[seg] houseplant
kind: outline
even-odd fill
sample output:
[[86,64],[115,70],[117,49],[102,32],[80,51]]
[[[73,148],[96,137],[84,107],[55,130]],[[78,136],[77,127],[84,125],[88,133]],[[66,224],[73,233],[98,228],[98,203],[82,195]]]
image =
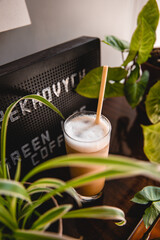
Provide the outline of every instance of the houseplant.
[[[6,156],[6,140],[8,120],[11,112],[18,102],[25,99],[34,99],[43,103],[57,113],[63,118],[63,116],[59,110],[52,104],[42,97],[37,95],[28,95],[11,104],[6,110],[3,121],[1,131],[1,155],[0,178],[0,194],[1,192],[0,201],[0,239],[38,239],[36,238],[45,239],[75,239],[67,236],[63,236],[62,231],[62,223],[60,220],[60,225],[61,225],[59,234],[44,232],[46,229],[58,219],[62,218],[67,218],[67,214],[72,207],[71,203],[59,206],[54,196],[59,194],[65,191],[73,197],[80,206],[80,202],[76,193],[71,187],[73,183],[68,183],[68,185],[59,179],[53,178],[42,178],[30,183],[26,182],[27,179],[39,172],[56,167],[67,165],[70,160],[66,157],[48,161],[33,170],[22,179],[20,179],[21,167],[21,161],[18,161],[17,170],[14,179],[11,180],[9,170],[5,162]],[[87,208],[86,210],[70,211],[68,218],[77,217],[75,216],[84,217],[87,213],[87,216],[105,219],[116,218],[114,219],[125,221],[124,214],[120,209],[112,207],[103,206],[101,207]],[[39,207],[47,202],[51,198],[54,204],[50,209],[40,214],[39,211]],[[79,184],[76,180],[74,184]],[[31,217],[33,221],[29,221]]]
[[[160,98],[159,94],[160,90],[160,79],[158,82],[153,85],[153,86],[149,91],[148,95],[147,95],[145,104],[147,116],[152,124],[148,125],[149,126],[142,125],[144,137],[144,151],[149,160],[153,162],[160,163],[160,153],[159,151],[160,147],[159,142],[160,144]],[[132,200],[134,202],[140,204],[148,205],[143,215],[143,221],[146,228],[146,230],[142,238],[140,239],[144,240],[149,238],[150,233],[154,231],[153,229],[159,220],[160,218],[160,187],[154,186],[147,186],[139,192],[135,194],[135,195]],[[140,227],[142,227],[142,223],[138,226],[137,230],[137,232]]]
[[[137,22],[137,27],[132,36],[130,44],[129,42],[121,40],[114,36],[107,36],[103,42],[113,47],[121,52],[122,56],[122,65],[119,67],[109,68],[105,93],[105,98],[124,96],[132,108],[140,105],[141,100],[145,101],[145,107],[149,122],[148,120],[149,126],[141,125],[143,131],[144,145],[144,153],[150,161],[160,163],[160,155],[159,151],[160,147],[160,98],[159,94],[160,90],[160,80],[155,83],[151,83],[151,88],[146,98],[146,88],[148,84],[149,76],[149,71],[142,71],[142,66],[148,59],[153,48],[156,39],[155,35],[157,26],[159,19],[159,10],[155,0],[149,0],[138,15]],[[77,93],[86,97],[93,98],[97,98],[98,96],[99,89],[101,78],[102,67],[99,67],[90,71],[79,84],[76,89]],[[152,221],[145,221],[146,227],[151,226],[160,210],[152,209],[151,213],[154,214]],[[147,209],[144,215],[145,220],[150,213],[150,210]],[[152,188],[154,194],[156,190]]]
[[[139,14],[137,20],[137,26],[133,34],[129,43],[114,36],[106,36],[105,40],[103,40],[104,43],[120,51],[122,55],[122,65],[118,67],[109,67],[106,86],[105,94],[105,98],[114,97],[125,96],[129,104],[134,108],[139,104],[143,97],[148,82],[149,76],[148,70],[143,72],[141,68],[142,64],[146,62],[149,57],[154,45],[156,38],[156,30],[159,20],[159,11],[158,6],[156,0],[148,0],[148,1]],[[90,71],[81,81],[76,88],[76,92],[81,95],[90,98],[98,98],[99,91],[102,71],[102,67],[98,67]],[[125,54],[127,55],[125,59]]]
[[[149,73],[146,68],[143,72],[142,67],[149,57],[155,42],[156,38],[156,29],[159,19],[159,11],[156,0],[148,0],[148,1],[139,14],[137,20],[137,27],[132,36],[130,44],[113,36],[107,36],[103,42],[115,48],[121,52],[123,57],[122,59],[123,61],[121,66],[117,67],[109,68],[108,73],[106,86],[105,93],[105,98],[114,97],[124,96],[132,108],[136,107],[137,113],[137,119],[134,121],[139,120],[134,125],[140,124],[145,120],[148,125],[148,120],[146,117],[144,103],[146,96],[146,87],[154,85],[148,82],[149,78]],[[81,81],[76,88],[76,92],[81,95],[90,98],[98,98],[99,91],[102,71],[102,67],[98,67],[90,71]],[[137,146],[142,145],[143,137],[140,136],[138,140]],[[124,54],[127,54],[126,59],[124,58]],[[144,157],[143,152],[140,157]]]
[[[10,178],[9,170],[5,164],[6,150],[6,135],[9,115],[16,104],[23,99],[35,99],[45,104],[62,117],[63,117],[59,110],[53,105],[45,99],[40,96],[34,95],[28,95],[11,104],[6,111],[2,124],[1,135],[1,155],[0,178],[0,239],[5,240],[10,239],[14,240],[15,239],[46,239],[73,240],[74,238],[68,236],[64,236],[61,229],[59,233],[52,233],[47,231],[48,227],[56,221],[56,220],[64,218],[79,218],[84,217],[104,219],[113,219],[121,221],[119,224],[124,224],[125,220],[123,211],[117,208],[106,206],[101,206],[75,210],[71,210],[72,204],[62,205],[59,206],[55,198],[56,194],[61,195],[65,191],[73,197],[80,204],[76,194],[72,187],[76,187],[93,180],[104,176],[108,179],[112,179],[124,177],[133,176],[140,174],[147,176],[160,181],[159,167],[157,164],[141,161],[136,161],[131,159],[118,156],[109,156],[107,160],[102,158],[81,157],[76,155],[72,156],[63,156],[49,160],[39,165],[33,169],[22,179],[20,177],[21,161],[18,162],[17,169],[14,179]],[[45,170],[57,167],[87,164],[107,164],[107,170],[100,173],[84,176],[64,182],[61,180],[53,178],[42,178],[30,183],[28,181],[31,177]],[[47,202],[50,198],[57,205],[42,213],[39,212],[39,207]]]

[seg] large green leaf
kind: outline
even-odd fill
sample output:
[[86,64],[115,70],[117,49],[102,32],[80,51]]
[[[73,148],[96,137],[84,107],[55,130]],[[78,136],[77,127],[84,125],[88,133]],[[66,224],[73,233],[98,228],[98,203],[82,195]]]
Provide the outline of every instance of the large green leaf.
[[129,42],[128,42],[124,40],[122,40],[117,37],[110,35],[112,36],[106,36],[104,41],[103,42],[107,44],[108,45],[109,45],[118,50],[123,52],[125,50],[129,50]]
[[71,211],[67,213],[62,217],[65,218],[92,218],[108,220],[114,220],[121,221],[121,225],[124,225],[126,222],[125,218],[124,213],[121,209],[115,207],[107,206],[99,206],[97,207],[93,207],[80,209]]
[[147,204],[151,201],[160,201],[160,187],[154,186],[146,186],[148,187],[144,187],[142,190],[135,194],[133,198],[132,199],[133,202],[141,204]]
[[128,78],[124,87],[124,90],[127,101],[128,101],[132,108],[136,107],[140,102],[142,99],[149,79],[149,73],[148,71],[144,71],[141,77],[139,77],[139,67],[137,64],[137,67],[133,70]]
[[22,199],[28,202],[31,202],[29,195],[26,190],[22,184],[16,181],[5,179],[0,179],[0,194],[3,195],[10,196]]
[[158,6],[155,0],[149,0],[145,6],[143,8],[139,14],[137,21],[137,27],[135,31],[132,36],[130,46],[130,50],[126,60],[124,61],[123,65],[125,66],[130,62],[136,58],[136,63],[140,64],[144,63],[148,58],[152,49],[156,39],[155,34],[159,19],[159,11]]
[[63,118],[64,118],[62,114],[52,103],[48,101],[44,98],[38,95],[34,95],[34,94],[32,95],[28,95],[21,98],[10,105],[7,109],[4,115],[3,122],[2,121],[1,136],[1,164],[3,176],[5,178],[7,178],[7,171],[5,163],[6,155],[6,144],[7,128],[10,114],[13,109],[17,104],[19,102],[26,99],[34,99],[42,103],[50,108],[58,114]]
[[[154,44],[156,39],[155,34],[150,26],[146,21],[146,20],[142,18],[140,26],[137,28],[137,32],[136,32],[138,39],[139,43],[138,56],[136,60],[137,63],[140,64],[141,64],[147,61],[153,48]],[[133,44],[133,50],[135,46],[135,45],[137,42]],[[132,45],[131,48],[132,50]]]
[[157,27],[159,19],[159,11],[158,7],[157,2],[156,0],[149,0],[147,3],[142,9],[138,16],[138,20],[137,21],[139,25],[143,17],[145,19],[152,28],[155,31]]
[[142,125],[143,132],[144,138],[144,151],[149,160],[155,162],[160,163],[160,121],[159,123],[152,125],[146,126]]
[[160,121],[160,81],[159,81],[152,87],[151,87],[146,99],[145,105],[146,107],[146,111],[149,118],[151,122],[155,124],[156,123]]
[[[99,97],[99,93],[102,75],[102,67],[99,67],[92,70],[81,80],[76,89],[76,92],[81,95],[90,98],[97,98]],[[114,67],[116,68],[109,68],[108,71],[106,86],[105,94],[105,98],[113,96],[122,96],[123,94],[123,84],[122,84],[119,82],[127,76],[127,72],[124,68],[118,67]]]
[[[160,170],[157,165],[147,162],[122,156],[112,155],[110,155],[106,158],[85,156],[75,155],[77,154],[74,155],[67,155],[55,158],[47,161],[38,165],[33,169],[23,178],[22,182],[26,181],[30,178],[39,173],[46,170],[58,167],[71,166],[89,166],[94,164],[97,165],[106,165],[107,169],[103,172],[99,174],[103,174],[100,177],[98,173],[99,178],[105,175],[106,174],[107,176],[111,169],[118,173],[116,175],[115,173],[113,178],[117,178],[122,171],[121,177],[126,177],[126,173],[128,176],[132,176],[137,173],[146,175],[151,177],[154,179],[160,180]],[[112,171],[111,174],[113,174]]]
[[67,204],[69,205],[63,205],[56,207],[54,207],[54,208],[47,211],[36,220],[33,224],[31,228],[31,229],[38,230],[42,230],[42,229],[44,230],[49,227],[51,223],[53,223],[60,218],[61,218],[71,209],[72,205],[71,205]]
[[17,229],[19,230],[15,230],[13,235],[16,240],[78,240],[78,239],[70,237],[65,235],[61,236],[60,234],[48,232],[39,231],[31,230],[23,230]]
[[139,64],[141,64],[147,61],[148,57],[149,57],[156,39],[155,37],[155,33],[153,31],[151,27],[144,18],[141,18],[141,20],[132,36],[132,37],[130,45],[130,50],[129,54],[123,64],[125,66],[136,57],[136,62]]

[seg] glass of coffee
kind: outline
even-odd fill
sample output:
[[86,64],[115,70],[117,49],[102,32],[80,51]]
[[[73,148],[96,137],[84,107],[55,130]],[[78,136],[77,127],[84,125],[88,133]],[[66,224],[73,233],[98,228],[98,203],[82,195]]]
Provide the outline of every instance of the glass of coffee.
[[[64,123],[64,133],[65,143],[67,154],[81,154],[85,155],[94,156],[107,157],[108,155],[110,139],[111,129],[111,125],[109,121],[105,116],[101,115],[99,124],[95,123],[96,116],[96,112],[87,111],[82,112],[77,112],[67,118]],[[82,201],[88,201],[99,198],[101,196],[105,181],[105,178],[100,178],[80,187],[76,189]],[[99,165],[94,166],[74,167],[70,167],[71,178],[75,178],[84,174],[92,173],[96,173],[105,170],[107,166]]]

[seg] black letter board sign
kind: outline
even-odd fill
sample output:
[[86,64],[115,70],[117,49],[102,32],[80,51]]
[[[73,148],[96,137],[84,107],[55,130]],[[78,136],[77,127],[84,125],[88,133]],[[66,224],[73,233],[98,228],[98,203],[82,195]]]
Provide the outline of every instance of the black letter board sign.
[[[81,37],[73,40],[34,54],[5,65],[0,67],[0,128],[1,126],[5,110],[12,102],[23,96],[30,94],[37,94],[42,96],[55,105],[62,113],[66,117],[75,111],[84,109],[91,110],[96,110],[96,101],[79,96],[74,90],[77,84],[86,73],[92,69],[100,65],[100,42],[98,38],[88,37]],[[65,154],[65,147],[61,125],[63,124],[61,117],[50,109],[34,100],[23,100],[14,108],[10,117],[9,121],[7,139],[7,157],[6,161],[12,173],[15,171],[18,159],[22,158],[22,165],[23,175],[36,165],[56,156]]]

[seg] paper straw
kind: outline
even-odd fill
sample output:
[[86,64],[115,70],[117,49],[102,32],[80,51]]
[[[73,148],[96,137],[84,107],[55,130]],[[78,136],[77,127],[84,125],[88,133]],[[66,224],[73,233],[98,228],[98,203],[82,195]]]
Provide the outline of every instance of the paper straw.
[[96,118],[95,123],[98,124],[99,124],[100,120],[101,113],[102,109],[103,102],[105,89],[107,76],[108,70],[108,66],[103,66],[102,78],[101,83],[99,95],[97,110]]

